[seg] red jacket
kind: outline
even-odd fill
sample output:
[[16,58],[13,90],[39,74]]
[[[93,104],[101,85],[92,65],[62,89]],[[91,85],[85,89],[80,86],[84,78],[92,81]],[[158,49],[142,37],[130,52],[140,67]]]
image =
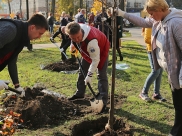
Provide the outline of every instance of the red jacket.
[[90,57],[89,56],[88,58],[89,54],[87,51],[87,46],[90,41],[94,39],[97,39],[98,42],[98,46],[100,47],[100,61],[98,65],[98,69],[102,69],[103,66],[105,62],[108,57],[109,47],[110,49],[110,44],[107,38],[104,33],[101,32],[101,31],[94,27],[90,26],[90,28],[91,28],[89,33],[87,37],[84,41],[81,42],[81,48],[83,52],[81,52],[82,57],[88,62],[91,63],[92,61]]

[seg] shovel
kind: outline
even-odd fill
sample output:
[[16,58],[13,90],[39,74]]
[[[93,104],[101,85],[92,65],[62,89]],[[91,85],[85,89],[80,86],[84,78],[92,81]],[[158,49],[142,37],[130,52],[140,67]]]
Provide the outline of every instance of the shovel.
[[[90,99],[90,102],[91,106],[96,113],[100,113],[102,110],[104,106],[103,102],[102,97],[99,92],[97,95],[96,95],[91,86],[88,82],[87,84],[90,90],[94,97],[95,98]],[[76,57],[80,67],[80,69],[84,77],[85,79],[86,77],[86,76],[83,70],[83,67],[82,67],[80,59],[77,57],[77,55],[74,56]]]
[[8,86],[8,89],[6,90],[9,90],[13,92],[18,94],[18,96],[19,94],[21,98],[25,97],[25,91],[23,91],[21,92],[15,89]]
[[67,54],[66,56],[65,52],[61,51],[60,47],[54,42],[55,41],[50,40],[60,51],[60,53],[63,53],[66,58],[67,59],[68,59]]

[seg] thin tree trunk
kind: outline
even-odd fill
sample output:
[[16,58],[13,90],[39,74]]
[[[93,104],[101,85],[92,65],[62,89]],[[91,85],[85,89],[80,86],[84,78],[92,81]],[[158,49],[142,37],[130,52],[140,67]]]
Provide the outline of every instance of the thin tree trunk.
[[48,17],[49,9],[49,4],[48,0],[46,0],[46,17]]
[[10,15],[11,13],[11,8],[10,1],[8,0],[9,12]]
[[20,15],[22,19],[22,0],[20,0]]
[[53,15],[54,18],[55,10],[55,0],[52,0],[52,7],[51,11]]

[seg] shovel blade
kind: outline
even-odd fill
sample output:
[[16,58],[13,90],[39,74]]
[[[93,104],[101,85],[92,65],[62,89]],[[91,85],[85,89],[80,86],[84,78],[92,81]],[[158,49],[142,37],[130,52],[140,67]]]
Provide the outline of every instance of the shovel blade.
[[94,112],[99,113],[101,113],[102,109],[103,111],[104,104],[101,96],[100,95],[95,98],[92,98],[90,101],[91,106]]

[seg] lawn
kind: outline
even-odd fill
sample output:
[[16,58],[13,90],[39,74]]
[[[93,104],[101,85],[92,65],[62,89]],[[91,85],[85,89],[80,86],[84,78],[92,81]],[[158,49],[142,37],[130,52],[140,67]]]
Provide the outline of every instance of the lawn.
[[[116,70],[115,83],[115,95],[122,95],[127,96],[125,100],[118,110],[115,111],[115,115],[121,117],[126,123],[130,125],[134,136],[164,136],[168,134],[173,124],[174,116],[174,111],[172,103],[172,99],[170,90],[167,79],[167,74],[163,72],[161,87],[161,93],[167,100],[167,102],[163,102],[155,101],[148,103],[142,100],[138,96],[142,88],[146,78],[150,72],[150,68],[149,63],[147,56],[146,50],[140,45],[139,45],[134,41],[126,41],[122,42],[122,46],[121,50],[123,54],[124,59],[122,62],[118,61],[115,63],[125,63],[129,65],[129,69],[125,70]],[[68,74],[53,72],[45,70],[41,70],[40,66],[59,61],[60,59],[60,51],[56,48],[40,49],[34,49],[34,52],[28,52],[27,50],[23,50],[20,54],[17,64],[18,65],[19,79],[22,87],[26,86],[31,87],[36,83],[41,83],[45,84],[48,89],[53,91],[58,92],[67,96],[71,96],[75,92],[76,86],[77,74]],[[68,121],[58,126],[53,127],[35,130],[22,129],[14,134],[20,136],[25,134],[25,132],[27,136],[51,136],[54,132],[59,131],[63,133],[64,126],[70,125],[72,123]],[[11,80],[8,73],[7,68],[1,72],[1,79]],[[109,86],[111,91],[111,75],[112,67],[109,65],[108,70]],[[92,83],[93,89],[97,89],[97,81],[94,76]],[[153,91],[153,84],[149,91],[149,95],[151,98]],[[110,55],[109,60],[112,61],[112,52],[110,49]],[[87,90],[87,94],[91,93]],[[70,56],[69,51],[68,54]],[[12,84],[9,85],[12,86]]]

